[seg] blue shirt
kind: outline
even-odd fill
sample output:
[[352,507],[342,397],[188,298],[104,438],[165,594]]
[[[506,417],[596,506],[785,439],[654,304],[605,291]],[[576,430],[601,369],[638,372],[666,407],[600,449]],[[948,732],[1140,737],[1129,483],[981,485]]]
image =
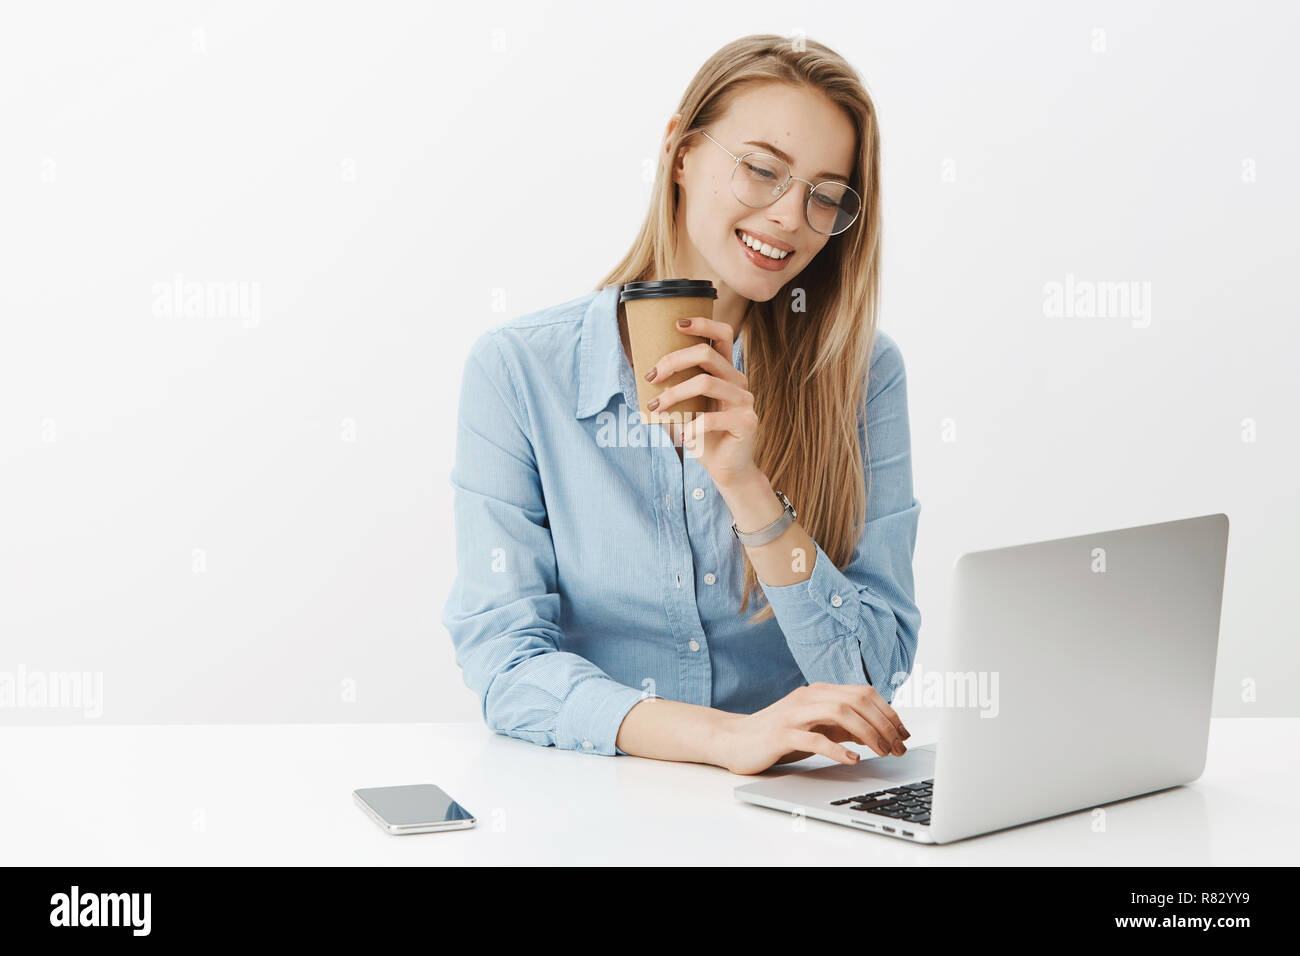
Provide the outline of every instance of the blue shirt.
[[[441,619],[450,633],[466,683],[479,697],[490,729],[540,744],[612,756],[620,723],[631,707],[647,696],[664,697],[737,713],[753,713],[807,683],[872,684],[887,701],[912,667],[921,619],[914,597],[912,564],[920,505],[913,496],[904,364],[895,342],[877,330],[868,381],[867,428],[870,439],[871,498],[864,531],[846,568],[836,568],[818,544],[808,580],[754,592],[744,616],[737,614],[743,588],[743,547],[730,531],[732,516],[703,466],[692,456],[679,457],[663,427],[641,422],[634,375],[621,345],[617,316],[619,285],[610,287],[488,329],[473,343],[463,374],[453,472],[457,574]],[[766,595],[776,618],[748,625]],[[734,345],[733,364],[743,371],[743,332]]]

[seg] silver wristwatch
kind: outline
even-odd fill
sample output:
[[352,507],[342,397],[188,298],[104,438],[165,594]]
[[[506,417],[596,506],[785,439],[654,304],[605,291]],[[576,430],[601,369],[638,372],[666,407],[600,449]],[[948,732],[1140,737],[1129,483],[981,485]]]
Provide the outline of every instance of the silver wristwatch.
[[769,526],[754,532],[740,532],[733,520],[731,527],[734,535],[744,546],[756,546],[768,543],[781,535],[797,519],[797,513],[785,495],[781,491],[776,491],[776,496],[784,506],[784,512]]

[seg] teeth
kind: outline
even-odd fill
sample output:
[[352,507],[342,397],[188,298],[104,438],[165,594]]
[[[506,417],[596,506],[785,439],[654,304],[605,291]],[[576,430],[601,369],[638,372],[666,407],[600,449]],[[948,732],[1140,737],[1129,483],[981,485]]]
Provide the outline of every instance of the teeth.
[[778,260],[784,259],[790,253],[786,251],[773,248],[770,244],[764,243],[758,240],[741,230],[740,233],[743,241],[747,245],[766,256],[773,259]]

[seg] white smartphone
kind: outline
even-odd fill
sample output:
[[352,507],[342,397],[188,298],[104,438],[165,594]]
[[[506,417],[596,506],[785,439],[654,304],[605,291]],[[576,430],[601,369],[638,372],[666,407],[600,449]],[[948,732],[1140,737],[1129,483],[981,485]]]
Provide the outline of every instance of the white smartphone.
[[475,825],[475,817],[436,785],[420,784],[353,790],[353,796],[381,827],[391,834],[405,834],[469,828]]

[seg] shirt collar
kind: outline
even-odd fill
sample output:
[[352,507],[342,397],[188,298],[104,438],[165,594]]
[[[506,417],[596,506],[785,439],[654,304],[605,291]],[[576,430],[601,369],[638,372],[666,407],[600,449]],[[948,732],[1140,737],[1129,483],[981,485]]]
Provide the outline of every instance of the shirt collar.
[[[622,286],[616,284],[601,289],[590,302],[583,319],[579,347],[579,387],[575,418],[582,419],[595,414],[606,408],[612,396],[623,391],[621,380],[629,382],[634,391],[635,384],[618,332],[618,301]],[[733,347],[733,366],[743,371],[742,335],[736,338]],[[630,406],[635,402],[635,394],[624,394]]]

